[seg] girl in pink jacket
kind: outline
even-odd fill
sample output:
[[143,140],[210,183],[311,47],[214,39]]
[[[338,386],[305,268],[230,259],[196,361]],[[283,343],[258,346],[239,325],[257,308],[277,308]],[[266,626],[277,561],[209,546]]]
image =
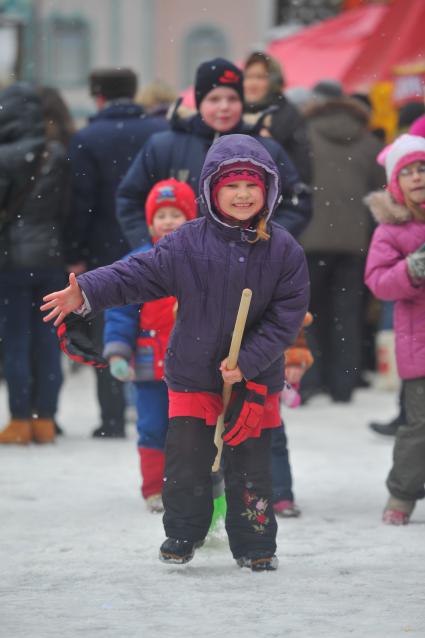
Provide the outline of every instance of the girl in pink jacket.
[[390,496],[384,510],[383,521],[388,524],[397,525],[407,524],[417,499],[424,498],[425,470],[425,138],[404,134],[389,147],[383,159],[387,173],[388,190],[373,193],[367,197],[366,201],[379,225],[374,233],[368,255],[365,278],[366,283],[377,298],[395,302],[395,313],[396,353],[399,375],[405,382],[405,397],[407,417],[407,424],[398,429],[394,447],[393,464],[387,480]]

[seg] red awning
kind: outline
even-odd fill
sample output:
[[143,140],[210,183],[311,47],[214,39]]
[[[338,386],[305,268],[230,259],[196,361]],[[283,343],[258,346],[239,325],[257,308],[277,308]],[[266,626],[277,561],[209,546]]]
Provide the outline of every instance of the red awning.
[[350,91],[362,89],[367,90],[378,81],[391,80],[393,76],[394,67],[408,63],[425,62],[425,0],[394,0],[388,7],[376,29],[374,36],[367,41],[347,71],[344,76],[344,86]]
[[381,4],[373,4],[344,12],[337,16],[307,28],[292,36],[271,42],[267,48],[268,52],[279,60],[284,70],[287,86],[301,86],[310,87],[322,79],[334,79],[343,82],[345,74],[358,57],[360,52],[387,12],[389,6]]

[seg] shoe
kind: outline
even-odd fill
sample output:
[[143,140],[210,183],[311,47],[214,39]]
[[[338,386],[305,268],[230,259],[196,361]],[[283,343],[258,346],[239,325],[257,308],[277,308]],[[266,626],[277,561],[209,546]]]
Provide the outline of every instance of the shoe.
[[369,428],[375,432],[382,435],[389,436],[395,436],[399,427],[402,425],[405,425],[405,419],[399,414],[393,419],[387,423],[383,423],[373,422],[369,423]]
[[406,525],[409,523],[409,516],[407,513],[396,510],[385,510],[382,519],[385,524],[397,526]]
[[390,496],[384,510],[382,519],[385,524],[399,526],[408,524],[415,505],[415,501],[406,501]]
[[55,425],[53,419],[47,418],[37,418],[31,420],[31,427],[33,439],[36,443],[44,444],[54,442],[55,438]]
[[54,422],[55,432],[56,436],[62,436],[64,435],[64,431],[63,430],[58,424],[55,420]]
[[283,518],[295,518],[301,516],[301,511],[295,503],[294,501],[290,500],[282,500],[273,504],[273,509],[276,515]]
[[163,562],[171,564],[184,564],[192,560],[196,549],[201,547],[204,543],[204,541],[195,541],[180,539],[167,538],[160,547],[159,554],[159,559]]
[[270,555],[270,553],[258,551],[259,552],[254,552],[249,556],[244,556],[236,559],[236,562],[239,567],[245,567],[250,568],[253,572],[268,571],[273,571],[277,570],[279,562],[276,555]]
[[26,445],[32,441],[32,435],[30,421],[29,419],[14,419],[12,418],[10,422],[0,434],[0,444],[15,444]]
[[146,498],[146,505],[149,512],[154,513],[162,513],[164,512],[164,508],[161,494],[155,494]]
[[92,432],[92,438],[108,438],[119,439],[126,438],[125,432],[124,428],[121,428],[112,426],[108,426],[100,425]]

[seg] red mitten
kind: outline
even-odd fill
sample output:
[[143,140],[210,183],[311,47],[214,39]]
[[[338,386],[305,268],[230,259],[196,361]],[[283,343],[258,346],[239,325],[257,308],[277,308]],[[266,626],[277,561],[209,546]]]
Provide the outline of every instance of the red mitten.
[[234,446],[238,445],[249,438],[258,438],[261,434],[261,425],[267,393],[267,386],[249,381],[241,386],[237,393],[236,397],[229,407],[224,417],[225,427],[225,431],[223,435],[223,440],[227,445]]

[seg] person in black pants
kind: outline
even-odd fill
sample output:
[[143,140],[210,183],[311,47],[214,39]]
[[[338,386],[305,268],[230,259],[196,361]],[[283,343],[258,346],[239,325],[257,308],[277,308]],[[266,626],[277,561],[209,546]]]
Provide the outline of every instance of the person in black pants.
[[[133,99],[137,88],[137,76],[129,69],[106,69],[93,72],[90,77],[90,89],[98,110],[88,125],[73,136],[70,146],[70,159],[72,171],[72,214],[67,229],[67,261],[70,271],[78,274],[96,267],[110,264],[129,252],[129,246],[120,229],[115,212],[115,194],[119,184],[132,162],[151,134],[168,128],[164,119],[145,116],[142,106],[135,103]],[[112,377],[108,369],[97,370],[97,393],[101,415],[101,425],[93,431],[93,437],[125,437],[124,419],[125,403],[123,385]],[[101,352],[103,348],[103,317],[98,317],[93,323],[92,338]]]

